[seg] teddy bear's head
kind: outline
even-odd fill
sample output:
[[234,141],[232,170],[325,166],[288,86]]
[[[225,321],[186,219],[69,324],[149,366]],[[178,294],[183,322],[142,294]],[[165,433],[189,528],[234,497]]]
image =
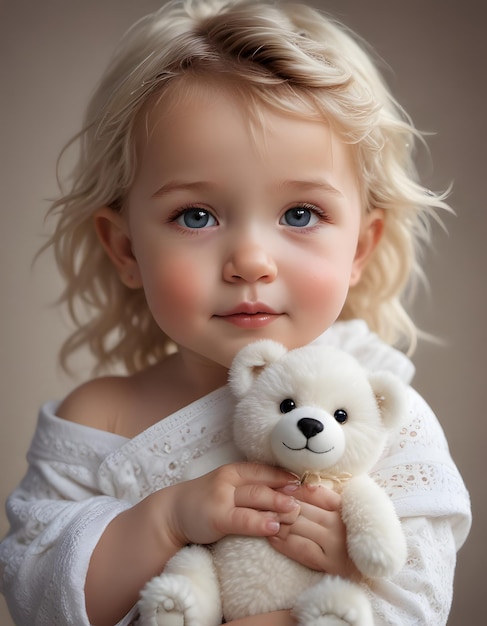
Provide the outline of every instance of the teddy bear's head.
[[235,442],[249,461],[278,465],[300,476],[308,472],[332,476],[348,473],[354,475],[368,471],[379,458],[383,450],[389,430],[397,426],[405,412],[405,388],[400,380],[389,372],[368,373],[352,356],[336,348],[311,345],[289,351],[281,344],[271,340],[262,340],[248,345],[237,354],[230,370],[229,383],[237,401],[234,419]]

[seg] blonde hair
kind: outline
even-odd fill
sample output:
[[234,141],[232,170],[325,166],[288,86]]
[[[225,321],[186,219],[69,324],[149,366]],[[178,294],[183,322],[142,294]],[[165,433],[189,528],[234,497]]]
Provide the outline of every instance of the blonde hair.
[[419,333],[405,310],[403,300],[408,287],[421,275],[418,259],[419,245],[429,240],[428,218],[439,208],[447,208],[444,197],[427,192],[419,183],[412,159],[414,144],[421,137],[389,91],[364,46],[345,27],[308,6],[255,0],[229,1],[205,0],[169,3],[136,23],[122,40],[89,105],[83,129],[67,146],[79,141],[80,150],[69,191],[51,205],[50,212],[58,216],[56,229],[45,247],[52,246],[66,285],[60,300],[66,303],[76,328],[63,345],[59,357],[66,368],[68,357],[79,347],[87,345],[98,361],[98,370],[121,361],[130,373],[142,368],[167,353],[171,342],[153,322],[142,291],[125,288],[97,239],[93,224],[93,212],[103,205],[121,211],[136,168],[135,126],[151,97],[164,98],[165,89],[179,78],[215,76],[232,82],[258,117],[258,107],[264,105],[295,114],[322,116],[345,141],[353,145],[366,210],[382,208],[386,217],[383,237],[366,268],[359,284],[351,289],[340,319],[361,318],[387,342],[413,350]]

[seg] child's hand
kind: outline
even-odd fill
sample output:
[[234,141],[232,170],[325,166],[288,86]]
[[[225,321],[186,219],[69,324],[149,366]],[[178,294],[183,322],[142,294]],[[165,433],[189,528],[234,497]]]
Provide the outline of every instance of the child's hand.
[[335,492],[323,486],[311,485],[304,485],[296,489],[291,485],[282,490],[286,493],[292,493],[301,502],[300,513],[296,522],[288,526],[284,525],[280,528],[279,533],[269,538],[271,545],[278,551],[312,569],[348,578],[360,579],[360,574],[348,555],[346,541],[346,529],[340,514],[341,497]]
[[171,516],[173,533],[182,544],[193,543],[209,544],[228,534],[240,534],[252,536],[271,536],[279,532],[281,524],[291,524],[297,520],[300,506],[292,495],[276,491],[296,481],[295,477],[280,469],[263,465],[247,463],[236,463],[223,466],[199,478],[174,485],[174,502]]

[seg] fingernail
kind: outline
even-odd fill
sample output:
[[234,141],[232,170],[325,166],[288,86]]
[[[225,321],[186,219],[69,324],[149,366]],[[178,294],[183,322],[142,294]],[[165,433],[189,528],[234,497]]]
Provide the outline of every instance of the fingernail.
[[292,511],[296,509],[300,506],[299,502],[294,498],[289,498],[285,504],[285,509],[288,511]]
[[279,531],[280,527],[280,522],[270,520],[266,522],[266,529],[271,532],[273,533],[277,533]]
[[314,491],[318,489],[325,488],[324,485],[317,483],[308,483],[304,486],[310,491]]
[[283,493],[293,493],[299,489],[300,484],[295,482],[292,482],[283,487],[282,490]]

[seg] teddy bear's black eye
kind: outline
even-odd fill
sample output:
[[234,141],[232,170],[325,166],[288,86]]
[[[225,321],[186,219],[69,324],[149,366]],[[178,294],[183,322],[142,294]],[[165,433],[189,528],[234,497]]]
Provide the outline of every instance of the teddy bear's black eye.
[[345,423],[348,419],[348,415],[346,410],[342,409],[337,409],[334,414],[335,420],[341,424]]
[[291,411],[296,408],[296,404],[293,399],[289,398],[288,398],[284,400],[283,400],[280,405],[280,409],[281,413],[287,413]]

